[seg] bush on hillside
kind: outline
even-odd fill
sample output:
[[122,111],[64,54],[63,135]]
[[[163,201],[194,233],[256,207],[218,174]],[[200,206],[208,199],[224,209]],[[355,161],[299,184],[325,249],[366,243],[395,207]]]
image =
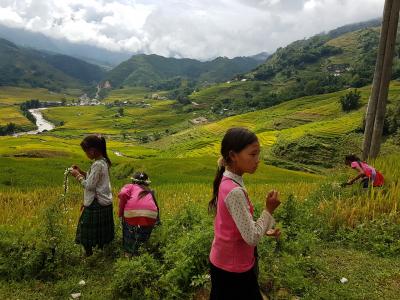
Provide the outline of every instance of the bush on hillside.
[[159,289],[157,285],[159,276],[161,275],[162,265],[148,253],[145,253],[131,260],[119,259],[115,264],[115,271],[112,283],[112,288],[115,295],[119,298],[138,299],[160,299],[158,292]]
[[6,125],[2,126],[0,126],[0,136],[8,135],[15,134],[13,133],[24,131],[22,127],[17,125],[14,123],[11,122]]
[[360,104],[360,101],[361,97],[360,92],[356,89],[353,91],[351,91],[345,95],[340,97],[339,104],[340,102],[343,111],[348,112],[355,109],[359,108]]
[[[395,135],[396,133],[400,132],[400,102],[398,102],[393,105],[388,105],[385,115],[384,123],[383,128],[383,135],[387,136],[391,135]],[[364,115],[362,120],[362,124],[360,126],[358,130],[361,133],[363,133],[365,129],[366,122],[365,115]]]
[[63,215],[62,211],[63,206],[61,198],[44,209],[40,218],[44,222],[33,231],[28,234],[17,231],[12,231],[0,230],[0,277],[19,281],[26,279],[35,278],[49,280],[55,279],[66,264],[72,265],[77,263],[76,258],[73,254],[73,249],[74,245],[69,241],[65,241],[66,232],[66,228],[61,224]]
[[400,102],[398,102],[393,106],[388,106],[385,116],[383,133],[386,135],[391,135],[396,133],[400,127]]

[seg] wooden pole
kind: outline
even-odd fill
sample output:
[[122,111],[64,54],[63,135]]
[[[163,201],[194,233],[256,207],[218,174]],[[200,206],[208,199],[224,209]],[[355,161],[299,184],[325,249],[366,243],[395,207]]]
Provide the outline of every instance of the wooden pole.
[[383,14],[378,52],[375,69],[372,88],[371,89],[371,95],[369,99],[366,115],[366,121],[364,133],[363,150],[362,156],[363,160],[367,160],[369,156],[376,114],[377,105],[379,96],[379,92],[381,84],[381,80],[383,69],[383,65],[385,54],[386,43],[388,32],[389,22],[391,14],[393,3],[396,0],[386,0],[385,2]]
[[388,34],[386,42],[384,61],[378,100],[376,111],[373,134],[372,135],[369,157],[374,158],[378,156],[380,149],[382,139],[382,135],[385,116],[388,93],[390,81],[392,73],[392,65],[398,25],[400,5],[400,0],[395,0],[392,6],[388,30]]

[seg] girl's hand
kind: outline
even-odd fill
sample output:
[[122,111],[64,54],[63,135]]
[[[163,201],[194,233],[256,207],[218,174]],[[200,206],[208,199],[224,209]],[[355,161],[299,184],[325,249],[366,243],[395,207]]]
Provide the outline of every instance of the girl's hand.
[[281,233],[280,229],[271,229],[267,231],[266,231],[265,235],[271,237],[273,237],[277,239],[280,237]]
[[72,165],[72,167],[73,169],[78,171],[79,173],[83,175],[84,172],[76,165]]
[[75,178],[80,175],[82,174],[76,169],[72,169],[70,172],[72,176],[76,177]]
[[266,206],[267,211],[272,215],[275,210],[280,204],[278,192],[274,190],[271,190],[267,195],[265,204]]

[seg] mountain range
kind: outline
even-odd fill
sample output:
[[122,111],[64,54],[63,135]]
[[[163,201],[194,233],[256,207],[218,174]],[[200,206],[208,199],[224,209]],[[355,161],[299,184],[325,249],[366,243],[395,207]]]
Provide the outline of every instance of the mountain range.
[[28,48],[20,47],[9,41],[4,39],[0,39],[0,85],[35,87],[44,87],[53,90],[58,90],[70,87],[78,88],[95,83],[103,78],[105,71],[100,67],[69,56],[40,51]]
[[[218,57],[210,61],[201,61],[185,58],[169,58],[155,55],[119,53],[119,63],[110,70],[110,62],[106,68],[97,65],[110,53],[103,49],[94,49],[87,45],[60,44],[54,40],[38,33],[33,33],[18,29],[10,29],[0,25],[0,36],[12,37],[18,44],[0,38],[0,85],[43,87],[54,89],[64,89],[72,87],[86,88],[107,81],[115,88],[142,86],[157,90],[182,90],[175,93],[185,99],[195,89],[201,91],[190,96],[198,103],[204,102],[217,103],[216,107],[243,107],[247,109],[268,106],[278,102],[303,96],[331,92],[347,87],[361,87],[371,82],[375,63],[379,34],[380,18],[369,21],[343,26],[326,33],[322,33],[306,39],[296,41],[286,46],[278,49],[272,55],[261,53],[251,57],[238,57],[234,58]],[[64,54],[74,47],[81,50],[80,57],[86,56],[85,60]],[[400,75],[400,64],[397,57],[394,62],[394,77]],[[92,56],[88,59],[87,52],[78,47],[90,47]],[[240,82],[229,86],[229,81]],[[97,61],[97,64],[88,63],[88,60]],[[100,56],[100,51],[106,51]]]

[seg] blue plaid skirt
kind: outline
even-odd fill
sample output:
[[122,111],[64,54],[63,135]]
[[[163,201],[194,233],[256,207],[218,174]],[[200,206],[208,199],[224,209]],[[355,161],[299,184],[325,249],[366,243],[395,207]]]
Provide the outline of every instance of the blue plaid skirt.
[[124,219],[122,222],[123,230],[123,247],[125,251],[132,254],[137,255],[140,247],[143,244],[149,239],[152,231],[154,227],[152,226],[136,226],[126,223]]

